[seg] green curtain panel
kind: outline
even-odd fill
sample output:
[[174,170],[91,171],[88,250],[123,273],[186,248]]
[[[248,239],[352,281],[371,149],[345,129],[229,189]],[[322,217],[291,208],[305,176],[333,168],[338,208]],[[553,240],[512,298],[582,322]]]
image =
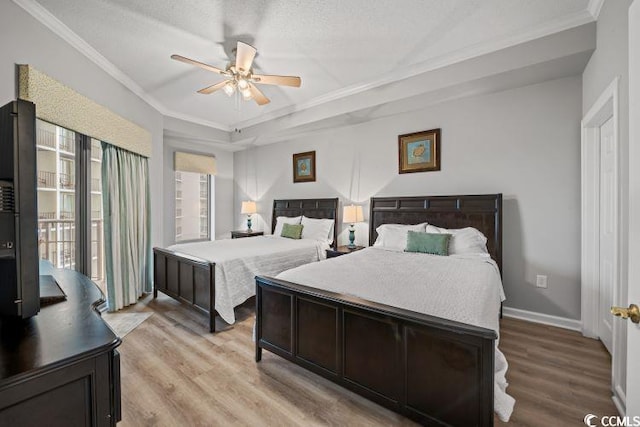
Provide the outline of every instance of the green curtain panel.
[[108,311],[116,311],[128,305],[136,303],[141,294],[152,291],[151,274],[151,264],[149,170],[147,158],[103,142],[102,179],[104,214],[105,255]]

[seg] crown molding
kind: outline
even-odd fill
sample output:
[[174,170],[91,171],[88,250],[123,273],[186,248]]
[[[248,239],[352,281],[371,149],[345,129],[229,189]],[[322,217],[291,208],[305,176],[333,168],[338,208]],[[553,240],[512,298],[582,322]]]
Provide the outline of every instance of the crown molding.
[[552,21],[527,32],[498,39],[488,42],[481,43],[409,66],[402,70],[393,72],[384,77],[370,81],[349,86],[315,98],[305,102],[278,109],[255,118],[236,123],[230,127],[242,129],[253,126],[287,115],[350,96],[398,81],[403,80],[450,65],[514,46],[595,21],[589,10],[584,10],[575,14]]
[[38,21],[73,47],[93,62],[105,72],[124,85],[130,90],[154,108],[159,111],[163,108],[162,104],[157,100],[146,93],[141,87],[106,58],[41,5],[36,0],[13,0],[14,3],[23,9]]
[[178,145],[182,142],[189,143],[209,148],[217,148],[224,151],[233,152],[244,150],[247,147],[209,139],[187,136],[177,133],[165,130],[163,134],[165,142],[173,146]]
[[173,118],[196,124],[217,129],[220,130],[231,133],[233,131],[233,127],[222,124],[217,122],[211,121],[185,114],[163,109],[162,111],[159,110],[164,116]]
[[587,9],[593,18],[596,22],[598,18],[605,0],[590,0]]
[[229,132],[233,129],[230,126],[180,113],[167,109],[161,102],[150,95],[132,79],[111,62],[55,16],[35,0],[13,0],[13,2],[54,33],[94,63],[101,69],[123,85],[156,110],[163,115],[191,122]]
[[603,0],[590,0],[588,9],[545,24],[525,33],[514,35],[475,45],[406,67],[401,71],[390,73],[384,77],[346,87],[312,99],[305,102],[292,105],[263,114],[256,118],[227,125],[170,110],[146,91],[127,75],[35,0],[11,0],[16,4],[115,79],[163,115],[228,132],[253,126],[284,116],[356,94],[466,60],[576,27],[594,21],[602,6]]

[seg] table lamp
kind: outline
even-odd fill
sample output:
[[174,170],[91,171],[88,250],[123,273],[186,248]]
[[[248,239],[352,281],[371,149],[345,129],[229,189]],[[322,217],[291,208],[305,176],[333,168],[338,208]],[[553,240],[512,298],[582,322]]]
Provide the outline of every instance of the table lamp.
[[355,240],[355,223],[362,222],[363,220],[363,213],[362,206],[350,205],[343,208],[343,223],[346,223],[350,224],[349,233],[349,244],[347,247],[350,249],[356,249]]
[[245,201],[243,202],[242,203],[241,210],[241,214],[247,214],[247,229],[250,233],[252,231],[251,226],[252,228],[252,222],[251,215],[257,212],[256,203],[253,201]]

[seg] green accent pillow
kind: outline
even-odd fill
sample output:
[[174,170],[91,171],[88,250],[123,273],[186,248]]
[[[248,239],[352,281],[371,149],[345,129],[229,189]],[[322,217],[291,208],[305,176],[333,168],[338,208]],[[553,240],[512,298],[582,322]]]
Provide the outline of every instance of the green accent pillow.
[[303,228],[303,224],[290,224],[284,223],[283,226],[281,236],[282,237],[294,239],[301,239],[301,236]]
[[449,252],[448,250],[451,234],[443,234],[409,231],[408,230],[406,252],[417,252],[437,255],[448,256]]

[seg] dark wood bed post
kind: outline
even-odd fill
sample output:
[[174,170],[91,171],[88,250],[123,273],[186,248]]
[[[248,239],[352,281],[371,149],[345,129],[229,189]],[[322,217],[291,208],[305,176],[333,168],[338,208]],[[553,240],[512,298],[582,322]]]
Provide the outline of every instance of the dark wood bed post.
[[256,288],[256,311],[255,334],[254,338],[255,342],[255,359],[256,363],[260,362],[262,357],[262,348],[259,344],[260,339],[261,335],[261,323],[260,318],[257,314],[261,308],[262,304],[262,296],[261,287],[257,285]]
[[154,248],[154,298],[157,298],[158,290],[179,301],[190,305],[195,309],[207,315],[209,319],[209,332],[215,332],[215,317],[217,313],[215,309],[215,264],[198,258],[176,253],[166,249]]

